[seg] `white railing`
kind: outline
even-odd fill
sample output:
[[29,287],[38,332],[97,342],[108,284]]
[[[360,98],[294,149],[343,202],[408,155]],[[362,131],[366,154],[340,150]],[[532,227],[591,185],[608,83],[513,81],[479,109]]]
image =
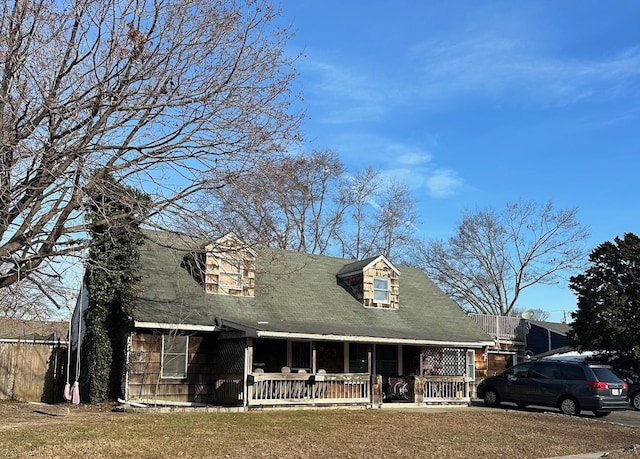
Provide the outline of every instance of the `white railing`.
[[370,404],[371,388],[370,376],[366,374],[326,374],[318,373],[314,374],[300,373],[254,373],[249,375],[248,394],[248,405],[253,406],[259,405],[352,404]]
[[427,376],[422,378],[423,385],[423,402],[428,403],[468,402],[471,398],[471,379],[463,376],[453,376],[449,377],[443,376]]
[[485,332],[494,338],[518,341],[524,341],[523,321],[520,317],[502,316],[485,314],[469,313],[469,315],[481,328]]

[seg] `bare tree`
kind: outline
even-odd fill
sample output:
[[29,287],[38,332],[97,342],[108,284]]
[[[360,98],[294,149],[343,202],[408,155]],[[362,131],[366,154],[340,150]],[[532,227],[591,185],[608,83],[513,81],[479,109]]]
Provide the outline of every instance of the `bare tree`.
[[342,192],[352,219],[344,224],[341,232],[337,234],[344,255],[359,259],[379,255],[383,255],[396,261],[405,262],[407,252],[415,243],[415,226],[418,222],[418,217],[415,211],[415,203],[407,186],[401,183],[384,181],[380,176],[379,172],[369,167],[353,176],[343,187]]
[[521,201],[509,204],[500,212],[490,209],[465,213],[454,235],[448,241],[436,240],[425,243],[417,248],[414,262],[420,267],[454,299],[463,307],[469,307],[480,314],[509,315],[517,306],[520,293],[525,289],[537,284],[552,284],[564,279],[572,271],[581,267],[585,256],[582,244],[588,236],[588,230],[577,222],[577,209],[555,210],[551,202],[541,205],[534,202]]
[[[252,172],[227,181],[227,186],[212,188],[208,194],[192,204],[198,209],[198,214],[206,215],[209,223],[204,229],[203,236],[219,235],[231,231],[246,243],[319,254],[326,253],[337,229],[341,224],[344,206],[337,191],[345,169],[334,151],[314,151],[308,154],[286,155],[270,158]],[[188,218],[181,226],[187,231],[194,226]],[[220,179],[214,178],[213,182],[218,183]]]
[[548,321],[550,317],[549,311],[544,310],[540,308],[525,308],[527,309],[514,308],[510,313],[511,316],[525,318],[532,320],[541,321]]
[[290,114],[290,82],[295,76],[292,59],[282,52],[289,33],[273,24],[277,14],[265,0],[72,0],[45,2],[38,0],[10,0],[0,5],[0,289],[25,281],[41,287],[37,274],[55,271],[52,261],[63,255],[76,254],[87,245],[84,214],[88,189],[98,186],[107,173],[152,195],[151,216],[188,211],[188,200],[200,191],[225,184],[227,180],[246,173],[274,153],[285,150],[290,142],[297,140],[298,114]]
[[343,182],[340,191],[341,199],[348,204],[347,217],[350,225],[342,227],[341,231],[336,236],[342,249],[342,255],[357,259],[364,258],[372,251],[370,235],[366,231],[372,227],[368,224],[372,208],[374,204],[380,179],[379,172],[371,167],[368,167],[358,172],[351,178]]

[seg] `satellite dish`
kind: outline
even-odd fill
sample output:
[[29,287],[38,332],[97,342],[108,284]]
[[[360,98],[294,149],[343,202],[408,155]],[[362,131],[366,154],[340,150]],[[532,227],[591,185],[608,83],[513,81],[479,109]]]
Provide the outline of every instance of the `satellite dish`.
[[532,318],[533,316],[533,312],[530,310],[528,310],[521,313],[521,318],[527,320]]

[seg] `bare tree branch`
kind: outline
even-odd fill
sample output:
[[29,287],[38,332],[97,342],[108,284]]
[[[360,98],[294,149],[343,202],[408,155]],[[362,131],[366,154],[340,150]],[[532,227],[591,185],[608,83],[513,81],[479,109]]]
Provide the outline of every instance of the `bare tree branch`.
[[65,253],[78,253],[86,247],[84,209],[87,204],[87,190],[100,186],[105,173],[151,194],[154,203],[151,216],[174,215],[188,210],[190,198],[211,187],[210,177],[232,177],[246,173],[298,140],[297,129],[301,114],[290,113],[290,84],[295,75],[293,59],[283,54],[289,31],[277,28],[273,19],[279,14],[264,0],[225,1],[221,0],[73,0],[46,3],[38,0],[11,0],[0,6],[0,288],[6,288],[50,267],[49,260]]
[[512,313],[523,290],[538,284],[552,284],[569,277],[569,273],[581,267],[585,260],[586,253],[582,245],[588,236],[588,230],[577,222],[577,209],[555,210],[551,202],[541,205],[534,202],[522,201],[508,204],[501,213],[491,209],[465,213],[454,235],[447,241],[429,241],[416,248],[415,263],[420,267],[451,296],[464,307],[469,307],[479,313],[505,315]]

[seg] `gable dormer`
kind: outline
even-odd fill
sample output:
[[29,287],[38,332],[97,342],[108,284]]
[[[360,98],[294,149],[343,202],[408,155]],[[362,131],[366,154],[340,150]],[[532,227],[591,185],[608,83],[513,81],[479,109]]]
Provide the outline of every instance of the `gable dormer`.
[[206,252],[205,263],[205,291],[209,293],[240,296],[254,296],[255,272],[255,265],[256,253],[231,232],[205,247]]
[[400,273],[391,262],[381,255],[345,265],[337,274],[338,279],[349,289],[352,295],[366,307],[390,309],[399,309],[399,279]]

